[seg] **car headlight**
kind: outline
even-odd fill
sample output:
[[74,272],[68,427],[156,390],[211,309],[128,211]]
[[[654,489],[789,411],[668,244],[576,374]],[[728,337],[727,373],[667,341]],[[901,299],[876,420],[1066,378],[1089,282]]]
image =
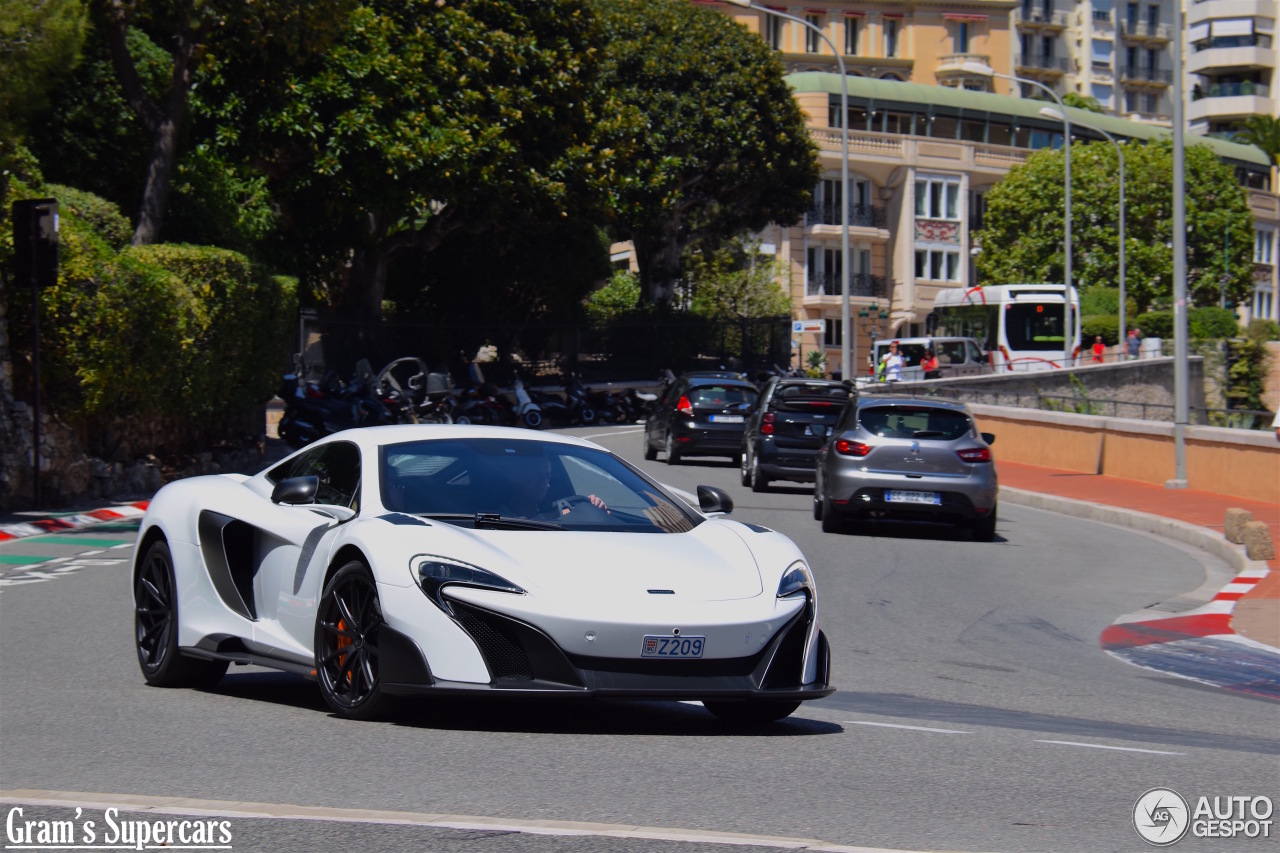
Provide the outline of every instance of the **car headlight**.
[[412,565],[415,580],[430,599],[448,613],[450,609],[441,594],[444,587],[452,585],[494,590],[514,594],[527,594],[523,588],[490,571],[460,562],[429,556],[413,558]]
[[811,571],[804,561],[795,561],[784,573],[779,584],[777,598],[783,598],[805,593],[812,596],[815,589],[815,583]]

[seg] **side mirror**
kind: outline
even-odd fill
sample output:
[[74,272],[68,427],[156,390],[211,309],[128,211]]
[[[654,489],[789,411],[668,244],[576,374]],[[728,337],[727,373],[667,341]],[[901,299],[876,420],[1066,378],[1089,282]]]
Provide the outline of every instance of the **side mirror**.
[[273,503],[292,505],[313,503],[318,491],[319,479],[315,474],[284,479],[274,487],[271,498]]
[[997,438],[993,433],[983,432],[980,434],[983,440],[989,445],[993,444]]
[[734,507],[733,501],[730,495],[721,489],[706,485],[700,485],[696,487],[700,510],[705,513],[731,513]]

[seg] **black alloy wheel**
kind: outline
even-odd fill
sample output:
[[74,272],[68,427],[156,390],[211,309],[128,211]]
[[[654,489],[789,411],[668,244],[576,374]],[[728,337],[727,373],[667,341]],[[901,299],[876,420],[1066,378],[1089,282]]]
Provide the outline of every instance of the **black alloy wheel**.
[[158,540],[149,547],[136,576],[134,588],[135,616],[135,646],[142,674],[148,683],[157,686],[212,687],[222,678],[229,665],[224,661],[210,661],[183,657],[178,648],[179,615],[172,555],[166,541]]
[[768,478],[763,475],[760,470],[758,456],[753,455],[751,465],[751,487],[753,491],[759,493],[768,491],[770,482]]
[[675,448],[676,444],[674,437],[668,432],[665,445],[666,463],[669,465],[679,465],[680,457],[678,452]]
[[823,533],[836,533],[841,532],[845,525],[843,520],[835,508],[830,500],[824,497],[822,500],[821,512],[821,524]]
[[644,453],[644,459],[647,461],[652,461],[657,459],[657,451],[650,442],[647,428],[643,433]]
[[752,470],[748,463],[751,454],[745,450],[739,454],[740,458],[739,464],[740,476],[740,481],[743,486],[748,487],[752,485]]
[[343,566],[329,581],[323,592],[316,623],[315,646],[316,673],[322,695],[329,707],[339,716],[355,719],[368,719],[383,709],[386,698],[381,689],[378,642],[383,620],[375,583],[367,567],[361,561],[352,561]]

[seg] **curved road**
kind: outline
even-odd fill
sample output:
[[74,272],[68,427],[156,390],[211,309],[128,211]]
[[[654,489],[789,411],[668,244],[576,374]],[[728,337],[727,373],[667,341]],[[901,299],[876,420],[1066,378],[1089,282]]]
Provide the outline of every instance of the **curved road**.
[[[1098,636],[1116,617],[1198,588],[1215,567],[1205,555],[1132,532],[1022,507],[1002,506],[996,543],[974,543],[948,529],[918,524],[824,536],[812,517],[809,487],[783,484],[763,495],[742,488],[727,460],[694,460],[688,464],[636,463],[678,489],[717,484],[735,496],[735,518],[773,527],[795,538],[810,559],[822,591],[821,617],[832,646],[835,696],[805,705],[785,723],[751,734],[727,732],[696,704],[406,704],[392,721],[360,724],[329,717],[313,685],[292,676],[236,667],[213,693],[146,688],[133,658],[127,566],[93,565],[47,582],[3,588],[0,607],[0,789],[78,792],[95,809],[126,794],[494,818],[498,829],[233,819],[236,850],[305,850],[356,843],[377,850],[725,850],[684,829],[820,840],[838,845],[914,850],[1131,850],[1145,847],[1130,821],[1134,801],[1151,787],[1171,787],[1186,797],[1280,795],[1280,704],[1142,670],[1114,660],[1099,649]],[[535,821],[581,821],[649,829],[566,837],[564,824],[547,825],[553,835],[511,834]],[[1278,850],[1277,840],[1186,838],[1178,850]],[[639,428],[581,431],[633,460],[641,460]],[[63,807],[26,805],[27,814],[68,817]]]

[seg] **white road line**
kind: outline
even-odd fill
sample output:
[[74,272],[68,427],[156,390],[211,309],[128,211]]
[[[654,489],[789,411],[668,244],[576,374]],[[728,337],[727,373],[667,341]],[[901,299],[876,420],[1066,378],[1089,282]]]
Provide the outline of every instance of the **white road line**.
[[126,542],[118,545],[112,546],[109,550],[128,548],[133,547],[135,543],[131,542]]
[[487,817],[460,815],[335,808],[119,794],[29,790],[0,790],[0,802],[28,805],[97,809],[117,808],[123,811],[176,815],[415,826],[452,829],[514,832],[548,836],[606,837],[816,851],[823,853],[902,853],[906,851],[838,844],[815,839],[636,825],[552,820]]
[[1186,753],[1123,747],[1076,742],[1049,740],[1035,740],[1039,743],[1082,747],[1096,749],[1151,754],[1181,756]]
[[956,730],[884,723],[865,721],[843,721],[844,724],[851,725],[858,725],[898,729],[927,732],[953,734],[969,734],[973,732]]
[[642,426],[632,428],[618,429],[603,433],[598,433],[581,436],[581,438],[593,441],[599,438],[604,438],[621,435],[632,434],[638,432],[642,432],[644,428]]

